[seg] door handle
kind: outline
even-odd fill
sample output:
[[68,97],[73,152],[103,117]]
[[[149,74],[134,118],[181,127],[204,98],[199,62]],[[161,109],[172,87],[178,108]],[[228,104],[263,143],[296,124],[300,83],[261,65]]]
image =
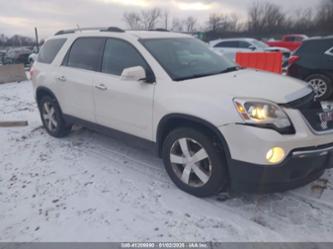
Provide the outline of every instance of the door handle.
[[64,76],[59,76],[55,78],[59,81],[65,82],[66,81],[66,77]]
[[98,84],[100,85],[96,85],[95,88],[102,91],[106,91],[108,88],[103,84]]

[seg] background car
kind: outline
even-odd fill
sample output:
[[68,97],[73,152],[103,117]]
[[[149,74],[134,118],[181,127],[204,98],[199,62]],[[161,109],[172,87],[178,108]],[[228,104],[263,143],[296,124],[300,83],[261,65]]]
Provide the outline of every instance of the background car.
[[6,53],[5,51],[1,50],[0,51],[0,64],[3,64],[4,57]]
[[294,51],[299,48],[304,40],[308,39],[309,38],[305,35],[301,34],[291,34],[287,35],[284,35],[281,40],[277,41],[273,40],[268,41],[267,44],[272,47],[281,47],[286,48],[292,51]]
[[286,67],[291,53],[290,49],[279,47],[271,47],[264,43],[258,40],[250,38],[236,38],[234,39],[221,39],[212,41],[208,44],[212,47],[214,51],[218,52],[235,61],[236,54],[239,52],[249,52],[253,51],[260,52],[283,52],[283,63]]
[[289,60],[288,75],[309,82],[315,90],[317,98],[321,100],[326,100],[332,98],[333,92],[333,36],[328,37],[320,38],[314,38],[306,40],[303,44],[293,55]]
[[32,52],[32,50],[24,47],[19,47],[21,48],[13,48],[9,49],[3,59],[3,64],[20,64],[29,65],[29,56]]

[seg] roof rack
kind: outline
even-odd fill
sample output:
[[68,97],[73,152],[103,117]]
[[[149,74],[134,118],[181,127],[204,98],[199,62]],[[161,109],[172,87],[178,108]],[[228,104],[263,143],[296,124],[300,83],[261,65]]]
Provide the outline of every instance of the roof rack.
[[80,28],[64,30],[61,30],[54,34],[56,35],[54,36],[66,34],[70,34],[83,31],[92,31],[109,32],[121,32],[121,33],[125,32],[125,31],[117,27],[90,27],[86,28]]

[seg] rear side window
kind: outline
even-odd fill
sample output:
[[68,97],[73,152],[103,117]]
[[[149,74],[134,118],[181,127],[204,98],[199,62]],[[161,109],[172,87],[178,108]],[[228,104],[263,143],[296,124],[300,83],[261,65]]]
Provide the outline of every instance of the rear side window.
[[311,40],[305,41],[298,51],[297,50],[296,55],[307,54],[322,54],[332,47],[333,41],[332,39],[322,39],[320,40]]
[[252,45],[251,44],[245,41],[239,41],[239,47],[242,48],[248,48]]
[[215,46],[215,47],[234,48],[238,48],[239,46],[239,42],[235,41],[224,41],[226,42],[221,42],[216,45]]
[[105,40],[104,38],[78,38],[73,44],[69,52],[66,57],[64,64],[69,67],[77,68],[94,71],[99,71],[100,69],[101,62]]
[[105,45],[105,49],[103,59],[102,72],[115,75],[121,75],[124,69],[137,66],[142,66],[147,72],[148,66],[144,59],[139,53],[132,45],[125,41],[117,39],[108,39]]
[[54,39],[46,41],[46,42],[41,49],[38,56],[37,61],[41,63],[51,64],[58,53],[66,41],[66,39],[62,38],[60,39]]

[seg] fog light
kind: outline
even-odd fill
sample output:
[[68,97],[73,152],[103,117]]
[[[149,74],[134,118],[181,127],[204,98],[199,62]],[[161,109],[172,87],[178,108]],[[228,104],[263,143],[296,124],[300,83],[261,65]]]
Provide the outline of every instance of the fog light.
[[285,157],[285,153],[284,149],[283,149],[279,147],[274,147],[267,152],[266,157],[267,161],[273,164],[275,164],[281,162]]

